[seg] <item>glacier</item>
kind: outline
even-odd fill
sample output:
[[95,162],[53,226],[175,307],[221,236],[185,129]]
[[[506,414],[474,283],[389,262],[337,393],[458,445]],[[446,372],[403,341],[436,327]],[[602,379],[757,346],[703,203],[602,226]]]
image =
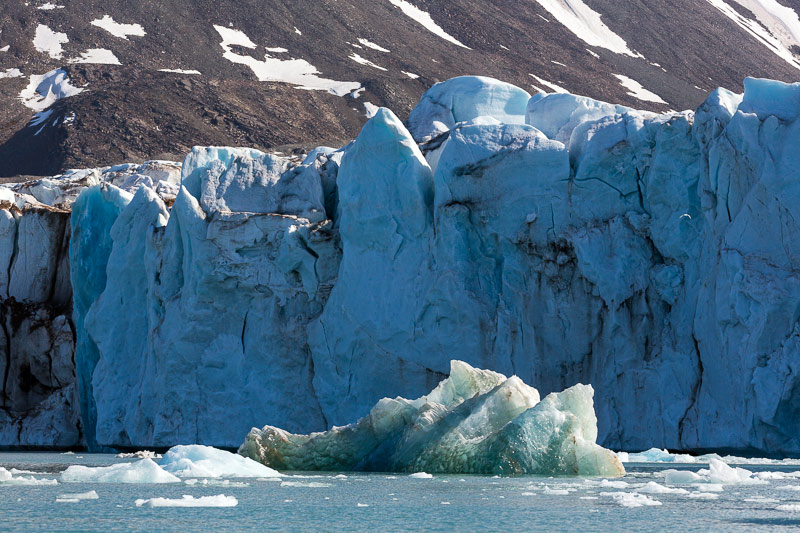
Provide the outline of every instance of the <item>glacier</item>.
[[509,378],[495,372],[475,369],[464,362],[453,360],[449,376],[427,395],[414,400],[384,398],[373,407],[367,416],[348,426],[334,428],[327,432],[299,436],[271,426],[251,430],[238,452],[246,457],[279,469],[309,471],[313,470],[399,472],[417,472],[413,476],[422,478],[434,473],[516,475],[520,474],[602,476],[625,476],[625,470],[615,454],[595,444],[597,428],[592,400],[593,392],[590,386],[577,385],[560,393],[553,393],[541,400],[537,390],[526,385],[516,376]]
[[0,188],[0,285],[4,387],[0,412],[0,445],[166,447],[185,442],[235,448],[252,427],[267,424],[297,434],[326,430],[364,417],[382,397],[419,398],[449,375],[451,359],[520,378],[546,394],[586,382],[594,386],[599,445],[616,449],[724,450],[744,454],[799,455],[800,228],[798,218],[800,85],[747,78],[742,95],[718,88],[697,110],[658,115],[569,94],[534,94],[489,78],[461,77],[432,86],[405,124],[387,108],[377,111],[354,142],[340,149],[318,148],[302,158],[242,148],[196,147],[180,165],[157,162],[86,171]]

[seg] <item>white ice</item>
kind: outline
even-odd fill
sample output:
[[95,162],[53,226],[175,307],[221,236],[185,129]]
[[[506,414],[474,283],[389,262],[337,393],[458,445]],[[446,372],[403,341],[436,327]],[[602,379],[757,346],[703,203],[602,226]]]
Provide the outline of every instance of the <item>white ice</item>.
[[54,479],[38,478],[31,476],[24,476],[22,475],[14,476],[12,472],[0,466],[0,486],[6,485],[23,486],[46,486],[57,485],[58,481]]
[[183,478],[189,477],[208,478],[258,478],[281,477],[280,473],[251,459],[222,450],[207,446],[197,445],[180,445],[172,448],[165,454],[159,465],[166,471]]
[[145,499],[137,499],[134,504],[138,507],[230,507],[234,507],[238,505],[238,501],[234,496],[219,495],[195,497],[190,495],[184,495],[179,499],[172,499],[160,497]]
[[165,471],[151,459],[143,459],[132,463],[122,463],[104,467],[90,467],[79,465],[71,465],[61,474],[61,481],[68,483],[115,483],[138,484],[155,484],[176,483],[181,482],[179,478]]

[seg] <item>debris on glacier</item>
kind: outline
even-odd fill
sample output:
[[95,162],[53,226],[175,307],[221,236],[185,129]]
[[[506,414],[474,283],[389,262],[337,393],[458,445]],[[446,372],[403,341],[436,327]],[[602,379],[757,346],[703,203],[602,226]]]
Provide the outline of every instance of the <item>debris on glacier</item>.
[[226,451],[202,445],[180,445],[172,448],[166,453],[160,463],[161,468],[170,473],[183,478],[189,477],[206,478],[260,478],[281,477],[280,473],[264,465],[249,458]]
[[603,476],[622,476],[626,472],[614,453],[595,444],[597,431],[593,405],[593,389],[589,386],[577,385],[560,393],[554,393],[541,400],[537,390],[526,385],[516,376],[509,378],[495,372],[476,369],[460,361],[452,361],[449,377],[441,382],[431,393],[415,400],[383,398],[366,417],[350,425],[308,435],[296,435],[271,426],[251,430],[238,452],[275,468],[291,470],[352,470],[417,472],[411,477],[430,478],[428,473],[521,474]]
[[122,463],[104,467],[90,467],[79,465],[70,465],[61,475],[61,481],[67,483],[114,483],[147,484],[179,483],[180,479],[164,470],[151,459],[143,459],[133,463]]
[[190,495],[184,495],[179,499],[172,499],[160,497],[145,499],[137,499],[134,504],[138,507],[230,507],[234,507],[238,505],[238,501],[234,496],[219,495],[195,497]]

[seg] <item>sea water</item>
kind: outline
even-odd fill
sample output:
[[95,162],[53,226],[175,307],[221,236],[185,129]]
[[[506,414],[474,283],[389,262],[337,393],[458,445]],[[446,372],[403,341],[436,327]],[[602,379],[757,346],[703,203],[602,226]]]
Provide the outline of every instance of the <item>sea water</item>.
[[[700,470],[705,464],[626,463],[627,477],[613,480],[572,478],[514,477],[510,478],[437,474],[429,478],[401,474],[325,473],[290,473],[281,479],[191,480],[165,485],[140,484],[64,483],[58,477],[69,465],[104,466],[127,461],[107,454],[0,453],[0,466],[25,472],[20,476],[60,480],[55,486],[24,486],[0,484],[0,530],[136,531],[283,530],[402,531],[530,530],[631,531],[788,530],[800,526],[800,478],[791,477],[800,465],[783,463],[740,465],[754,472],[780,472],[757,484],[715,485],[670,485],[684,489],[688,494],[648,494],[632,496],[650,481],[667,486],[663,472],[668,469]],[[195,498],[223,495],[236,498],[236,507],[190,508],[137,506],[136,501],[155,498],[182,499],[186,494]],[[64,498],[64,496],[96,491],[97,499]]]

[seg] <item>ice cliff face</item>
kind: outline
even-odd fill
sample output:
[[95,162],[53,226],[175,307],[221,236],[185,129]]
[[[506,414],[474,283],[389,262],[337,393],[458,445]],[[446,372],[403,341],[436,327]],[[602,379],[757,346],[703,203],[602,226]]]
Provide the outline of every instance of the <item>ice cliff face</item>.
[[509,378],[495,372],[478,370],[460,361],[452,361],[449,376],[427,395],[414,400],[385,398],[379,401],[363,419],[344,427],[335,427],[328,432],[297,436],[269,425],[261,430],[253,428],[238,451],[242,455],[282,470],[361,470],[381,472],[416,472],[513,475],[524,474],[549,475],[622,476],[626,472],[614,453],[595,444],[597,425],[592,401],[593,391],[590,386],[578,385],[560,393],[552,393],[542,400],[537,390],[526,385],[516,376]]
[[[136,188],[143,184],[158,188],[167,199],[172,188],[173,197],[178,187],[168,185],[170,175],[178,178],[180,165],[162,162],[152,162],[142,165],[127,165],[91,171],[77,171],[53,178],[7,186],[0,190],[0,319],[2,326],[0,369],[2,400],[0,407],[0,446],[43,447],[76,447],[84,444],[83,430],[92,428],[81,421],[79,409],[75,354],[75,329],[72,310],[73,291],[70,282],[69,248],[71,231],[70,214],[72,204],[85,187],[101,183],[114,183],[127,189]],[[83,296],[83,290],[77,290],[77,297]]]
[[388,109],[377,112],[354,143],[338,151],[320,148],[303,161],[244,149],[196,148],[183,163],[181,183],[140,178],[133,197],[107,181],[83,191],[72,208],[70,253],[77,373],[87,437],[105,445],[167,446],[183,441],[236,447],[252,425],[270,424],[300,434],[356,420],[383,396],[419,397],[448,375],[451,358],[521,378],[545,393],[588,382],[595,387],[600,444],[616,448],[723,448],[774,453],[800,453],[798,279],[800,170],[800,86],[749,78],[743,96],[717,89],[695,113],[651,114],[567,94],[533,95],[487,78],[457,78],[431,88],[405,126]]

